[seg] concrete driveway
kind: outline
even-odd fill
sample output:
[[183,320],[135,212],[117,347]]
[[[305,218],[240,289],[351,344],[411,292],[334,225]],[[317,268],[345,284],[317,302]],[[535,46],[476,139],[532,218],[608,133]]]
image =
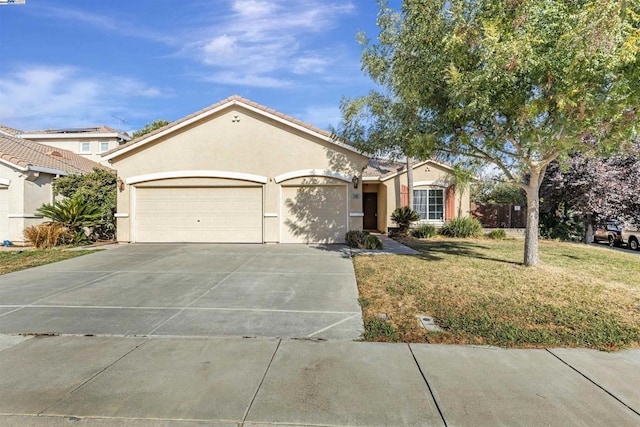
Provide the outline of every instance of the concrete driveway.
[[144,245],[128,245],[49,265],[0,276],[0,334],[83,334],[129,336],[249,336],[295,338],[358,339],[362,332],[362,321],[354,272],[348,249],[340,246],[312,247],[301,245],[279,245],[148,244]]

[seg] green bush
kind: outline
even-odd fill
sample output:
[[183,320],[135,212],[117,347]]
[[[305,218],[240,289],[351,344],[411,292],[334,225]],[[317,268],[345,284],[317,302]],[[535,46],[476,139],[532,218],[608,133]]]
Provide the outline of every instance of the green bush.
[[437,234],[437,230],[433,225],[427,224],[421,224],[411,230],[411,236],[418,238],[429,238],[433,237]]
[[461,238],[478,237],[482,235],[482,227],[480,223],[477,219],[469,217],[459,217],[451,220],[441,229],[441,234],[450,237]]
[[76,194],[72,197],[50,204],[44,204],[36,211],[40,214],[50,219],[52,223],[58,223],[66,227],[73,236],[73,241],[77,244],[82,243],[88,239],[84,229],[97,226],[100,222],[101,215],[99,206],[88,203],[81,195]]
[[495,229],[486,234],[487,239],[488,238],[498,240],[503,240],[507,238],[506,231],[503,229]]
[[407,206],[403,206],[405,207],[398,208],[393,211],[391,215],[391,220],[399,226],[398,235],[406,235],[409,228],[411,222],[419,220],[419,214]]
[[358,230],[351,230],[346,233],[345,238],[346,244],[351,247],[358,248],[364,247],[365,239],[369,234],[369,232]]
[[367,249],[374,249],[372,250],[382,249],[383,245],[381,240],[376,236],[370,234],[365,236],[364,243],[364,248]]
[[372,235],[366,231],[356,230],[352,230],[347,232],[345,236],[345,240],[348,246],[355,248],[376,249],[381,249],[383,246],[381,240],[376,236]]

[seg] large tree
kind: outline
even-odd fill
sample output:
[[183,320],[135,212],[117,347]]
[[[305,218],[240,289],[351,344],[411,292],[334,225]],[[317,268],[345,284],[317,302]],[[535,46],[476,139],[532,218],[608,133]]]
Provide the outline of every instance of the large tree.
[[[539,186],[549,163],[572,152],[619,149],[636,136],[637,108],[640,98],[640,68],[637,58],[639,46],[640,0],[403,0],[401,12],[393,11],[382,1],[378,22],[380,33],[376,42],[361,38],[365,45],[362,61],[364,70],[383,90],[383,96],[403,105],[420,119],[412,139],[425,154],[438,152],[481,159],[497,166],[508,180],[524,190],[527,197],[527,226],[524,255],[525,266],[538,264]],[[380,132],[385,115],[345,114],[344,137],[366,141],[371,130]],[[350,103],[367,101],[351,100],[343,104],[343,111],[348,112]]]
[[549,165],[540,190],[541,202],[541,210],[543,214],[564,218],[576,216],[583,220],[585,233],[584,242],[591,243],[593,226],[610,219],[625,221],[632,224],[640,224],[640,159],[637,155],[625,156],[618,155],[607,158],[602,158],[591,155],[577,153],[561,164],[555,160]]

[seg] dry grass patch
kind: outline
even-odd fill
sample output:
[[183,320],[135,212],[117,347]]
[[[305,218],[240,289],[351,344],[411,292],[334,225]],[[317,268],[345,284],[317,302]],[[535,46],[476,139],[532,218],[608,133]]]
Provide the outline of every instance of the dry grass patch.
[[[367,332],[365,339],[379,341],[432,342],[467,344],[471,343],[518,347],[573,346],[603,349],[616,349],[640,345],[640,257],[635,254],[576,244],[540,241],[541,265],[535,268],[527,268],[521,265],[523,242],[512,240],[501,241],[485,240],[444,239],[417,240],[409,238],[403,242],[420,251],[421,256],[357,256],[354,261]],[[416,314],[430,314],[445,332],[427,332],[418,325]],[[390,316],[387,321],[377,318],[382,312]]]
[[49,250],[34,250],[12,251],[0,251],[0,275],[34,267],[42,265],[56,262],[95,252],[94,250],[65,251],[57,249]]

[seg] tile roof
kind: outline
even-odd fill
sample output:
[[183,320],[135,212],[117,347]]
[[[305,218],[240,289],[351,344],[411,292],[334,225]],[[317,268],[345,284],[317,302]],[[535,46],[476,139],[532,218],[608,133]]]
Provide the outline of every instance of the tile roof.
[[[196,112],[175,121],[135,139],[133,139],[102,155],[108,155],[127,148],[154,135],[158,134],[189,120],[199,116],[209,111],[214,110],[226,104],[237,102],[250,106],[254,108],[282,119],[329,138],[333,138],[333,135],[329,132],[297,119],[237,95],[233,95],[225,99],[202,109]],[[341,143],[342,145],[349,146],[349,144]]]
[[107,126],[97,126],[93,127],[66,128],[55,129],[29,130],[17,133],[24,134],[34,134],[32,135],[41,134],[45,135],[48,134],[76,134],[99,133],[112,133],[123,134],[125,133],[114,129]]
[[[363,172],[363,177],[367,178],[379,178],[383,179],[388,177],[397,173],[404,173],[406,170],[406,163],[387,159],[374,158],[370,160],[368,165]],[[414,162],[413,168],[415,168],[426,163],[432,163],[449,169],[453,169],[453,166],[443,161],[432,159],[424,161]]]
[[6,126],[0,124],[0,134],[10,135],[11,136],[15,136],[23,132],[20,130]]
[[80,174],[90,172],[95,168],[112,170],[106,167],[74,153],[70,151],[56,148],[45,145],[26,139],[18,138],[0,134],[0,159],[11,164],[23,169],[28,169],[31,167],[36,167],[54,169],[70,174]]
[[405,164],[400,162],[387,159],[371,158],[368,165],[363,172],[363,177],[382,177],[388,174],[392,173],[396,173],[401,171],[405,168]]

